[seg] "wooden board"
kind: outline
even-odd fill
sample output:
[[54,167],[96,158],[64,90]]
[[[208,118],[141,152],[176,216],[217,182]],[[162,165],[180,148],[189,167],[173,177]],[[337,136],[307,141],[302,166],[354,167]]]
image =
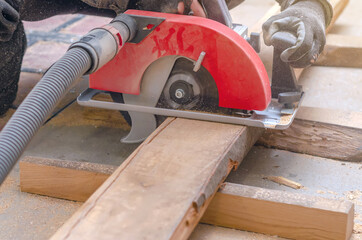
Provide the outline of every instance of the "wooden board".
[[324,50],[320,56],[319,56],[318,60],[314,65],[322,66],[345,67],[362,68],[362,37],[354,36],[347,36],[332,34],[327,34],[327,43]]
[[[353,219],[353,204],[349,202],[309,196],[297,193],[289,193],[275,190],[271,190],[229,183],[225,183],[212,200],[201,221],[205,223],[280,236],[295,239],[312,239],[316,236],[327,239],[346,239],[352,233]],[[36,193],[49,196],[81,201],[88,198],[96,189],[96,185],[104,181],[116,167],[89,163],[80,163],[61,160],[45,159],[30,157],[23,160],[20,165],[21,183],[21,189],[31,193]]]
[[186,239],[194,229],[220,184],[228,174],[230,170],[240,163],[248,151],[260,135],[262,130],[231,125],[181,119],[168,119],[142,144],[88,200],[76,214],[56,233],[52,239]]
[[349,2],[349,0],[330,0],[330,2],[333,8],[333,17],[331,22],[329,26],[326,30],[327,34],[330,31],[336,21],[342,13],[348,4]]
[[299,114],[299,119],[295,119],[292,125],[286,130],[281,131],[273,130],[267,130],[259,140],[258,143],[264,146],[276,148],[300,153],[304,153],[316,156],[346,161],[357,162],[362,162],[362,112],[356,112],[348,113],[340,111],[335,111],[328,109],[302,108]]
[[354,205],[349,202],[310,196],[299,194],[240,185],[236,184],[226,183],[218,192],[209,207],[201,221],[205,223],[273,235],[294,239],[308,240],[309,239],[322,239],[349,240],[352,233],[354,214]]
[[[262,25],[271,17],[279,13],[280,11],[280,7],[278,3],[277,3],[271,7],[265,14],[263,17],[259,19],[257,23],[255,24],[250,28],[250,32],[257,32],[261,34],[262,34]],[[331,28],[342,13],[349,2],[349,0],[330,0],[330,2],[333,8],[334,14],[329,27],[326,30],[327,34],[329,32]]]
[[36,194],[76,201],[86,201],[107,179],[117,168],[113,166],[91,163],[70,161],[32,157],[26,157],[19,162],[20,172],[20,185],[21,191]]

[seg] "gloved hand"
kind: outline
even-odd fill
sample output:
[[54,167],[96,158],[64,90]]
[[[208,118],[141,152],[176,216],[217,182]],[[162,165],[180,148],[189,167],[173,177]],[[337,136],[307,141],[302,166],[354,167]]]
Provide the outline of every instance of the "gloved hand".
[[[289,63],[292,67],[301,68],[309,66],[312,62],[316,60],[319,55],[322,51],[326,42],[325,33],[325,28],[329,23],[331,16],[326,17],[325,7],[317,0],[301,0],[290,6],[279,14],[270,18],[268,21],[263,24],[263,32],[265,44],[269,46],[272,45],[282,50],[281,59],[285,62]],[[290,43],[294,43],[293,46],[290,47]]]
[[13,8],[8,2],[4,0],[0,0],[0,41],[4,42],[10,40],[13,34],[16,29],[19,22],[19,15],[18,11]]

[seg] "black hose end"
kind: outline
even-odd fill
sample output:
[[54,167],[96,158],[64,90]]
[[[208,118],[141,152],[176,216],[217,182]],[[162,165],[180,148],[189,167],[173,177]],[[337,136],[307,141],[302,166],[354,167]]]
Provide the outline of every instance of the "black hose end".
[[118,16],[111,21],[111,24],[116,22],[120,22],[124,24],[128,27],[129,33],[129,37],[127,40],[127,41],[131,41],[136,35],[137,31],[137,25],[136,20],[132,17],[126,14],[119,14]]

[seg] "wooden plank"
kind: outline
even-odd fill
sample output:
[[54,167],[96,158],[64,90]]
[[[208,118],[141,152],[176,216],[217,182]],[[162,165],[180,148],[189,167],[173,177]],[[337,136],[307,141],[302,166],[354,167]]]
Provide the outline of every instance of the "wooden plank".
[[362,37],[354,36],[347,36],[332,34],[327,34],[327,42],[324,50],[319,57],[317,62],[313,65],[323,66],[344,67],[362,68]]
[[349,2],[349,0],[330,0],[330,2],[333,8],[333,17],[331,22],[329,26],[326,30],[327,34],[330,31],[336,21],[342,13],[348,4]]
[[216,225],[279,236],[294,239],[308,240],[309,239],[324,239],[345,240],[350,239],[353,227],[354,211],[354,205],[349,202],[337,200],[332,200],[320,197],[307,196],[299,193],[291,193],[280,191],[240,185],[236,184],[227,183],[219,190],[202,219],[201,222]]
[[70,161],[32,157],[26,157],[19,163],[20,171],[20,185],[21,191],[31,193],[43,195],[75,201],[86,201],[107,179],[116,169],[114,166],[90,163]]
[[[348,202],[308,196],[297,193],[290,193],[229,183],[225,183],[216,195],[207,209],[201,222],[222,226],[286,237],[293,238],[297,235],[299,239],[314,239],[315,235],[320,236],[319,232],[331,234],[335,237],[330,239],[346,239],[340,236],[349,236],[352,230],[351,226],[353,222],[353,204]],[[78,163],[68,161],[30,157],[23,160],[20,165],[21,183],[21,189],[31,193],[38,193],[49,196],[63,198],[71,200],[82,201],[87,198],[96,190],[94,186],[103,180],[105,181],[106,177],[99,178],[99,174],[109,175],[117,167],[91,163]],[[314,218],[314,215],[322,214],[323,218]],[[82,191],[81,195],[76,191]],[[89,191],[81,190],[87,188]],[[329,239],[327,235],[322,236]],[[303,230],[303,235],[299,232]]]
[[334,159],[355,162],[362,162],[362,113],[357,112],[351,113],[338,113],[338,111],[327,109],[302,108],[300,115],[304,119],[295,119],[292,125],[286,130],[281,131],[271,130],[265,131],[264,135],[259,139],[258,144],[269,147],[317,156]]
[[140,146],[88,200],[76,214],[54,235],[52,239],[186,239],[190,234],[199,221],[220,184],[225,178],[230,170],[240,163],[248,151],[260,135],[262,130],[231,125],[181,119],[168,119]]
[[[250,28],[250,32],[257,32],[261,34],[262,34],[262,25],[271,17],[279,13],[280,13],[280,7],[278,3],[277,3],[271,7],[260,20]],[[328,33],[331,29],[336,21],[342,13],[349,2],[349,0],[330,0],[330,2],[333,8],[334,13],[330,26],[326,29],[326,33]]]

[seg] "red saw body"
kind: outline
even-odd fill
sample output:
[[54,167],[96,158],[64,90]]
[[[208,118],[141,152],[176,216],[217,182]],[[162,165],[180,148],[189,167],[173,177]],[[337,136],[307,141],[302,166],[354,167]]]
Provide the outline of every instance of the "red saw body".
[[[219,107],[248,110],[265,110],[271,101],[271,91],[269,79],[264,66],[258,55],[246,40],[233,30],[218,22],[204,18],[189,16],[133,10],[129,10],[125,14],[160,18],[165,19],[156,27],[139,43],[126,43],[115,58],[95,73],[90,76],[90,88],[95,89],[136,95],[140,94],[141,83],[144,72],[152,63],[161,58],[172,55],[180,56],[197,61],[201,52],[206,52],[202,64],[212,76],[217,86],[219,97]],[[147,28],[154,28],[151,23]]]
[[[254,48],[258,50],[259,36],[252,34],[248,36],[246,26],[233,24],[224,0],[217,0],[225,11],[210,12],[214,19],[219,19],[219,22],[210,19],[191,16],[132,10],[118,16],[118,22],[125,18],[133,18],[136,31],[128,40],[122,39],[117,35],[113,35],[114,39],[122,48],[114,58],[90,76],[90,88],[79,96],[78,103],[84,106],[111,109],[121,111],[127,121],[132,125],[131,132],[123,141],[130,143],[142,141],[157,128],[161,116],[170,116],[267,128],[284,129],[288,127],[294,119],[302,94],[295,82],[294,73],[288,64],[281,62],[279,50],[274,52],[273,86],[271,86],[265,67]],[[100,101],[93,97],[100,93],[110,93],[115,102]],[[108,30],[106,26],[102,29]]]

